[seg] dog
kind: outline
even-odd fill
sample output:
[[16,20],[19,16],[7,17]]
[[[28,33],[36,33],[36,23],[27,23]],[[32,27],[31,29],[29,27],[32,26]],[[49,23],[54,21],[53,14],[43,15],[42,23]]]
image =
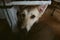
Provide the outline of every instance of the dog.
[[22,29],[26,28],[27,32],[29,32],[32,26],[35,22],[38,22],[39,18],[42,17],[43,13],[44,15],[44,12],[46,9],[48,5],[37,5],[33,6],[35,5],[31,6],[32,5],[29,6],[25,5],[27,6],[22,6],[18,7],[20,8],[18,11],[18,19],[21,24],[19,25],[21,25],[21,29]]

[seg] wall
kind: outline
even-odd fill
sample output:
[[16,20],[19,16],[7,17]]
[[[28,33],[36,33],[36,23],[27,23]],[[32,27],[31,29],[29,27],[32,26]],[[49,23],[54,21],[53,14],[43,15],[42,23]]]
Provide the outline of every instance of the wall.
[[0,9],[0,19],[5,19],[5,17],[4,13],[2,9]]

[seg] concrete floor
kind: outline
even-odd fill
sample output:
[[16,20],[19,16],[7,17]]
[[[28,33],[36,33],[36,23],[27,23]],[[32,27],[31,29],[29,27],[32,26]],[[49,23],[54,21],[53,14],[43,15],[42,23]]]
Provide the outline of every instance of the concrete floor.
[[0,40],[60,40],[60,35],[59,37],[60,33],[60,21],[57,20],[54,15],[52,17],[51,14],[53,10],[53,9],[48,7],[44,14],[39,20],[37,24],[34,24],[30,31],[31,32],[22,31],[24,30],[19,30],[19,32],[15,32],[15,33],[10,31],[12,30],[10,29],[8,24],[6,20],[0,20]]

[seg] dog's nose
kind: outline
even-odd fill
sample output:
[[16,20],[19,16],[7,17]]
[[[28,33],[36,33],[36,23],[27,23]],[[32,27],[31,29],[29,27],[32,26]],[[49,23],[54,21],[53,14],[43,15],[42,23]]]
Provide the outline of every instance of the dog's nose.
[[23,26],[22,31],[28,32],[27,31],[26,26],[27,25]]

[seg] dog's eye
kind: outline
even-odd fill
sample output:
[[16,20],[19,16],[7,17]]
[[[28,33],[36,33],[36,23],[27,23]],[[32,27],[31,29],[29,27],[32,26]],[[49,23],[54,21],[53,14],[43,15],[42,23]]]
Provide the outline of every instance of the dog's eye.
[[33,15],[30,17],[31,19],[35,18],[35,15]]
[[21,16],[25,17],[25,14],[21,14]]

